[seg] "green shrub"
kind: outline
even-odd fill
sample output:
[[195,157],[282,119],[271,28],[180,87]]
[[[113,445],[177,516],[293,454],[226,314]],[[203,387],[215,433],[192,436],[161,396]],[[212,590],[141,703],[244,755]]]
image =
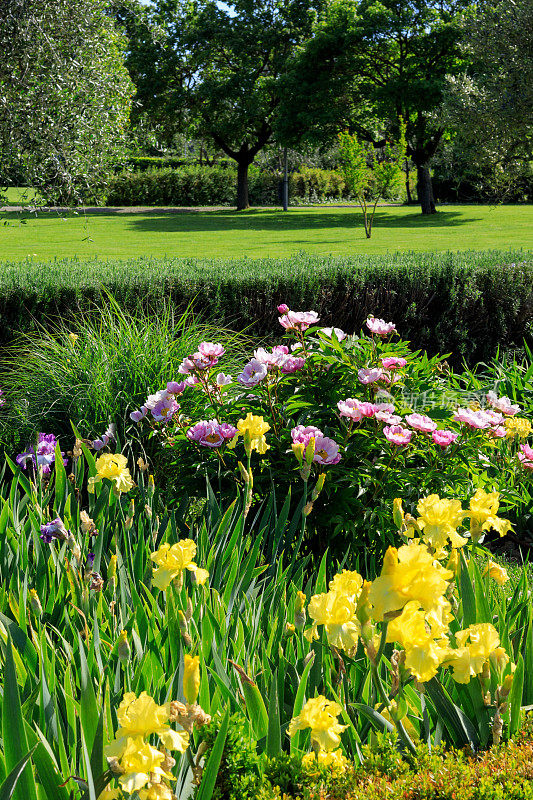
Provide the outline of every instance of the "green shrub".
[[177,169],[153,169],[140,172],[123,172],[111,178],[106,204],[113,206],[134,206],[141,205],[160,206],[164,205],[185,206],[230,205],[234,203],[236,190],[236,174],[234,170],[215,167],[184,166]]
[[[143,159],[139,171],[124,171],[111,177],[106,201],[109,206],[164,205],[188,206],[234,205],[236,196],[236,170],[233,162],[226,166],[202,166],[183,163],[176,167],[173,163],[150,164],[153,159]],[[290,173],[290,195],[293,199],[318,202],[328,199],[340,199],[345,196],[345,183],[340,173],[330,170],[302,167],[299,172]],[[280,192],[281,172],[262,172],[252,164],[249,174],[249,192],[251,205],[280,205]]]
[[496,747],[480,755],[474,756],[460,750],[437,748],[431,753],[423,744],[418,747],[416,759],[408,762],[401,758],[394,740],[379,737],[376,745],[362,747],[363,763],[340,777],[322,774],[319,780],[306,774],[298,758],[284,755],[270,761],[266,769],[266,779],[256,800],[320,800],[326,796],[331,800],[505,800],[531,800],[533,796],[533,721],[530,717],[515,740]]
[[431,354],[450,353],[450,362],[457,365],[464,359],[471,365],[490,358],[497,352],[522,347],[524,338],[533,345],[533,261],[525,252],[469,252],[453,253],[399,253],[381,256],[328,257],[301,253],[286,259],[216,259],[142,258],[125,261],[63,259],[44,264],[30,260],[3,264],[0,273],[0,344],[7,344],[18,329],[26,331],[46,317],[61,317],[74,323],[78,314],[98,299],[104,284],[124,309],[150,308],[155,314],[168,301],[180,313],[194,300],[199,315],[237,330],[249,327],[259,336],[277,335],[276,304],[287,301],[295,309],[315,309],[323,320],[335,320],[335,324],[349,333],[359,329],[370,313],[400,322],[403,335],[416,348],[426,348]]

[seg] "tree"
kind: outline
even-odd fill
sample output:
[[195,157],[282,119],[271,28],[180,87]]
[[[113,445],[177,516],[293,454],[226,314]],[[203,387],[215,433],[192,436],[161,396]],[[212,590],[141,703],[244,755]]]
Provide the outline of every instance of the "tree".
[[0,182],[7,184],[22,182],[35,188],[45,200],[75,205],[92,196],[105,181],[110,165],[122,151],[125,129],[128,123],[133,87],[124,63],[124,43],[108,14],[108,3],[103,0],[0,0]]
[[356,136],[345,132],[339,134],[339,152],[340,164],[348,189],[355,195],[362,210],[366,237],[371,238],[373,223],[377,204],[384,196],[398,191],[403,181],[402,166],[405,160],[406,143],[405,138],[405,123],[400,123],[400,137],[396,146],[389,142],[379,150],[369,143],[359,141]]
[[527,172],[531,173],[530,164],[533,158],[533,5],[533,0],[507,0],[475,9],[465,17],[461,47],[469,66],[459,75],[449,76],[442,117],[454,134],[454,148],[462,162],[461,169],[480,176],[484,184],[483,189],[500,198],[513,189]]
[[398,119],[406,120],[407,153],[417,168],[418,199],[424,214],[435,213],[430,166],[445,130],[435,117],[441,103],[448,75],[457,74],[462,65],[458,44],[460,33],[460,15],[468,0],[338,0],[331,4],[328,15],[293,61],[284,83],[283,110],[278,117],[277,127],[281,138],[289,143],[303,136],[313,140],[328,141],[341,130],[350,129],[361,138],[379,147],[389,138],[398,138]]
[[322,0],[236,0],[228,5],[211,0],[154,0],[153,9],[147,12],[152,25],[165,32],[165,42],[158,50],[158,58],[149,67],[158,74],[139,98],[140,105],[167,114],[181,114],[184,107],[187,111],[189,123],[198,137],[209,136],[223,152],[237,163],[237,209],[249,207],[248,188],[248,170],[258,153],[272,139],[274,118],[279,102],[279,80],[297,46],[310,36]]

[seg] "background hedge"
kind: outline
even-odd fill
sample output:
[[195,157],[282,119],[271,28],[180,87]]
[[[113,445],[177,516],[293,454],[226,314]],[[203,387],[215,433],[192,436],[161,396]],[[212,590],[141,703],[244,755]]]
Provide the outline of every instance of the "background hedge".
[[77,310],[106,300],[101,288],[105,285],[126,309],[147,308],[156,313],[169,301],[180,312],[193,301],[198,315],[239,330],[249,327],[251,333],[269,338],[281,335],[275,306],[284,301],[293,309],[315,309],[325,325],[335,324],[348,332],[358,331],[370,312],[395,321],[403,337],[410,339],[415,347],[427,349],[431,353],[452,353],[450,361],[459,365],[463,357],[470,365],[491,357],[496,351],[522,347],[524,339],[533,345],[533,256],[524,252],[467,252],[455,253],[401,253],[382,256],[321,257],[304,254],[285,259],[255,259],[211,260],[168,258],[142,258],[126,261],[58,260],[44,264],[33,260],[0,264],[0,344],[7,345],[17,330],[25,330],[59,316],[71,320],[75,330]]
[[[232,167],[216,166],[212,167],[188,165],[177,168],[149,168],[143,167],[142,171],[125,171],[110,177],[107,193],[107,205],[114,206],[183,206],[234,205],[236,197],[236,170]],[[348,197],[343,177],[337,171],[302,167],[300,171],[291,173],[289,180],[289,192],[292,200],[309,202],[330,199],[338,200]],[[281,203],[281,173],[262,172],[252,167],[249,174],[249,185],[250,201],[252,205],[277,205]]]

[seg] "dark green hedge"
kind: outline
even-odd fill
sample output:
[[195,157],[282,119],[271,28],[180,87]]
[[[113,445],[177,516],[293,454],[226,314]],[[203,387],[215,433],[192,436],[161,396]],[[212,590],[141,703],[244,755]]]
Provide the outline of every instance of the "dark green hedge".
[[[236,170],[233,161],[233,166],[202,167],[193,165],[181,166],[177,168],[145,168],[141,171],[125,171],[111,177],[107,191],[107,205],[114,206],[183,206],[234,205],[236,197]],[[345,182],[341,175],[334,171],[315,168],[303,168],[299,171],[292,173],[289,180],[289,192],[292,199],[318,202],[328,199],[342,199],[346,194]],[[281,173],[260,172],[253,166],[249,173],[249,192],[251,205],[277,205],[281,203],[280,192]]]
[[401,253],[382,256],[324,257],[301,254],[285,259],[247,259],[219,260],[142,258],[128,261],[101,261],[59,260],[45,264],[31,261],[0,264],[0,342],[7,343],[16,330],[23,330],[56,315],[72,319],[74,327],[77,310],[101,301],[101,288],[105,285],[126,308],[149,307],[155,312],[169,301],[179,310],[194,301],[198,314],[239,329],[250,326],[250,332],[267,337],[279,336],[276,306],[284,301],[293,309],[315,309],[326,326],[334,324],[349,332],[357,331],[370,313],[395,321],[402,336],[433,353],[452,353],[452,362],[459,363],[463,356],[469,364],[491,357],[498,349],[521,348],[524,339],[533,344],[533,257],[525,252],[468,252],[458,253]]

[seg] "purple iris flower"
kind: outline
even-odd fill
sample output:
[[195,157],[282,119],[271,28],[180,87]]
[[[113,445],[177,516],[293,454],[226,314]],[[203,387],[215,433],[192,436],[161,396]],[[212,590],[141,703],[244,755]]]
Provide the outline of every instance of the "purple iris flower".
[[[28,460],[32,463],[34,468],[41,467],[43,475],[48,475],[51,471],[51,467],[55,460],[55,451],[57,440],[53,434],[49,434],[39,433],[37,447],[30,446],[27,451],[17,455],[16,462],[22,469],[26,469]],[[66,467],[67,461],[64,457],[65,454],[62,451],[63,462]]]
[[40,526],[40,537],[45,543],[50,544],[55,539],[61,539],[63,540],[67,538],[67,531],[62,521],[59,517],[57,517],[50,522]]

